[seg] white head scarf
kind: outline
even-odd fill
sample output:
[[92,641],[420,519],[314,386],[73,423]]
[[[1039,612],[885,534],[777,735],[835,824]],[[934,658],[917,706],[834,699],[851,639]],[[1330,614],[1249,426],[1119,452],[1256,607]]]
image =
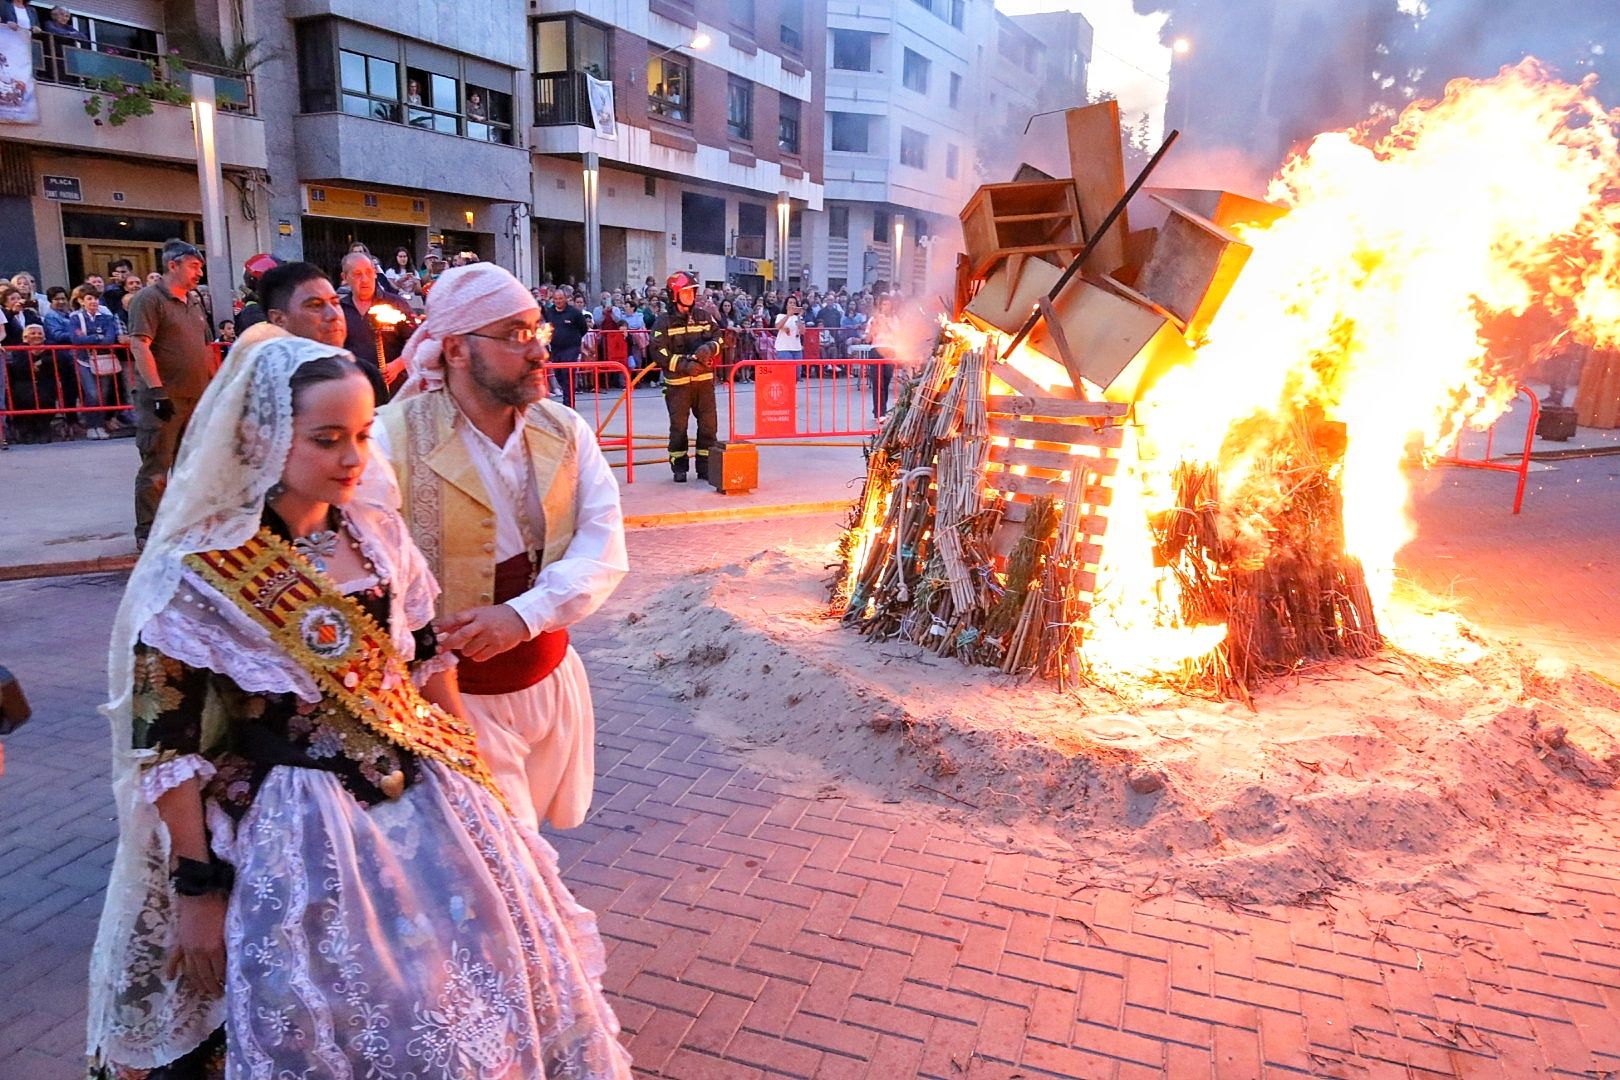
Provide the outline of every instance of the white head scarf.
[[[200,997],[185,978],[167,979],[163,967],[174,940],[174,896],[168,874],[168,838],[155,809],[140,793],[140,766],[155,752],[134,749],[134,648],[146,630],[207,656],[195,662],[229,674],[250,691],[284,690],[318,698],[312,687],[299,686],[294,663],[277,659],[272,648],[240,649],[242,617],[222,598],[211,600],[186,571],[184,557],[198,552],[239,547],[259,530],[267,492],[282,474],[292,441],[293,411],[291,376],[305,363],[345,352],[267,324],[254,325],[239,338],[197,405],[146,545],[134,569],[115,620],[109,654],[109,702],[102,709],[111,722],[114,790],[120,821],[119,841],[92,961],[88,1030],[90,1050],[126,1066],[151,1068],[167,1063],[194,1047],[224,1021],[224,999]],[[432,577],[378,551],[379,572],[422,581],[410,603],[431,613]],[[351,505],[351,521],[364,518],[382,547],[392,510]],[[193,602],[185,604],[179,592],[184,578]],[[405,629],[396,634],[396,645],[411,637]]]
[[511,273],[493,263],[479,262],[446,271],[437,279],[428,295],[426,319],[420,324],[405,345],[401,357],[406,365],[408,380],[394,396],[397,401],[443,385],[442,341],[445,337],[468,333],[500,320],[540,308],[529,290]]

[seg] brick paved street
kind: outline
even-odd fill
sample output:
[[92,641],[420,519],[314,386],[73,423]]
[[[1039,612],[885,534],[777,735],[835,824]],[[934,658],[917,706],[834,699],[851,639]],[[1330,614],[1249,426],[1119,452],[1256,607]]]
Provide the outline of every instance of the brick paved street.
[[[591,820],[557,842],[567,880],[600,918],[610,945],[608,984],[641,1072],[660,1077],[1088,1077],[1602,1077],[1620,1074],[1620,857],[1595,825],[1577,821],[1547,902],[1493,901],[1425,909],[1403,898],[1343,891],[1321,906],[1259,910],[1217,907],[1186,896],[1090,887],[1061,862],[971,837],[927,804],[875,804],[844,790],[808,790],[761,774],[695,729],[688,707],[653,677],[597,665],[599,796]],[[35,721],[6,740],[7,768],[0,789],[0,1070],[2,1080],[56,1080],[77,1075],[82,1047],[85,966],[113,841],[104,723],[98,716],[105,640],[122,578],[88,577],[0,586],[1,660],[20,674],[38,709]],[[1453,588],[1465,614],[1526,640],[1620,672],[1620,583],[1612,540],[1620,526],[1620,458],[1568,462],[1535,478],[1523,517],[1509,517],[1510,480],[1446,471],[1423,501],[1412,576],[1432,588]],[[614,623],[701,551],[750,553],[778,542],[834,535],[825,517],[642,532],[631,537],[633,576],[612,604],[576,637],[584,654],[611,646]]]

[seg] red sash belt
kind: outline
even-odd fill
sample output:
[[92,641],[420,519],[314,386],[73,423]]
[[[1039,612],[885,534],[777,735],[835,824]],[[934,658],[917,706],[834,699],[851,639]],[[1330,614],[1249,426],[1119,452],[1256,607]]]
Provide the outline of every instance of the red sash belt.
[[[514,693],[534,686],[550,675],[566,656],[569,641],[566,629],[543,633],[488,660],[474,661],[462,656],[457,669],[460,689],[464,694],[493,695]],[[530,561],[526,555],[519,555],[497,564],[495,571],[494,602],[501,603],[519,596],[530,587]]]

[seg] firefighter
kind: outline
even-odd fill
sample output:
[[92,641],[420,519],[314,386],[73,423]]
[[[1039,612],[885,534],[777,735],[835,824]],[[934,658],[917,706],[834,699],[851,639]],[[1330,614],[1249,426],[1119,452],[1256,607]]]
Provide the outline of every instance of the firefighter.
[[242,288],[244,303],[240,311],[234,315],[235,332],[239,335],[253,325],[267,321],[267,316],[258,295],[263,274],[282,264],[280,260],[269,254],[261,253],[252,256],[245,261]]
[[688,273],[679,270],[666,280],[672,306],[656,320],[651,333],[651,356],[663,376],[670,423],[669,452],[674,482],[687,483],[690,462],[687,429],[690,416],[696,414],[696,470],[699,480],[707,480],[710,449],[716,440],[717,420],[714,365],[718,358],[720,328],[712,315],[697,303],[697,283]]

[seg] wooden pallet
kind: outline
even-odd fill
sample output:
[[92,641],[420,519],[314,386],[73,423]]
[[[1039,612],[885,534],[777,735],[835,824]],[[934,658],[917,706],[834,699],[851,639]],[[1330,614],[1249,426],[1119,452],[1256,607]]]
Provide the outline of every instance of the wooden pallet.
[[1076,580],[1087,601],[1095,586],[1095,571],[1101,560],[1103,538],[1107,529],[1107,509],[1112,501],[1110,482],[1120,463],[1114,455],[1127,434],[1123,424],[1128,405],[1029,392],[1011,395],[991,395],[987,402],[991,444],[986,471],[986,487],[1005,501],[1004,523],[991,540],[997,557],[1008,557],[1021,534],[1031,503],[1044,496],[1062,503],[1062,515],[1075,523],[1075,553],[1086,568]]

